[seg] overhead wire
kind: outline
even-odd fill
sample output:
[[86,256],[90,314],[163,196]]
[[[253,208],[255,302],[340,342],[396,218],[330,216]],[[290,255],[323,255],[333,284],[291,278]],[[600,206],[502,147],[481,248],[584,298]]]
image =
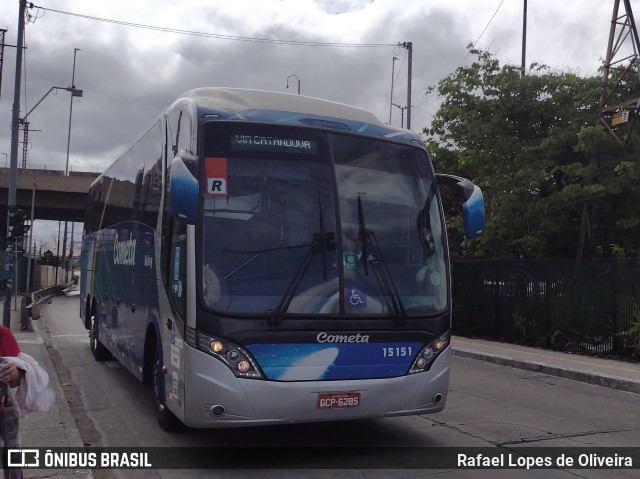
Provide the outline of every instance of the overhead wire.
[[[475,46],[479,41],[487,30],[489,26],[498,13],[504,2],[504,0],[501,0],[497,8],[478,37],[471,45]],[[464,62],[470,53],[468,49],[466,54],[456,69],[460,67]]]
[[[281,44],[295,46],[350,48],[363,48],[398,47],[397,43],[362,43],[328,42],[275,39],[271,38],[249,37],[179,29],[106,18],[43,7],[31,4],[31,8],[36,8],[36,15],[29,15],[29,21],[33,23],[38,19],[43,17],[46,12],[50,12],[95,21],[114,24],[129,27],[182,35],[210,38],[232,41],[238,41],[256,43]],[[483,36],[503,5],[505,0],[501,0],[498,6],[478,37],[471,45],[476,45]],[[406,51],[394,80],[394,84],[400,74],[402,66],[406,59]],[[430,99],[426,98],[415,110],[419,110]],[[468,51],[457,68],[463,64],[470,52]],[[392,108],[387,100],[383,109]]]
[[[476,39],[471,45],[475,46],[485,34],[488,28],[498,13],[502,6],[505,0],[501,0],[498,6],[478,37]],[[427,96],[425,93],[424,100],[416,107],[416,111],[420,110],[424,105],[432,100],[433,96]],[[462,66],[464,62],[471,52],[468,49],[465,55],[456,68],[456,70]]]
[[[350,48],[371,48],[397,46],[393,43],[358,43],[326,42],[291,40],[275,39],[221,34],[171,28],[105,18],[64,11],[35,5],[32,7],[45,12],[50,12],[96,21],[130,27],[176,34],[192,36],[212,38],[224,40],[260,43],[282,44],[296,46],[327,47]],[[35,16],[36,19],[41,17]]]

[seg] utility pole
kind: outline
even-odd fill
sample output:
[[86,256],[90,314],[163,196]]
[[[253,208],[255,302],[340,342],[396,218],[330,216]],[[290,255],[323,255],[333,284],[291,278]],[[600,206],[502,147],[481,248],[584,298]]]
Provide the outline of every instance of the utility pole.
[[[623,0],[626,14],[619,14],[620,0],[614,0],[610,31],[601,82],[600,95],[595,125],[604,127],[613,137],[623,149],[626,147],[632,131],[638,119],[637,113],[640,109],[640,101],[639,92],[635,91],[635,97],[628,100],[621,99],[620,103],[611,104],[611,100],[615,99],[617,94],[628,94],[624,86],[624,80],[627,75],[633,75],[640,79],[640,40],[631,8],[630,0]],[[591,237],[592,222],[589,202],[585,201],[583,205],[577,252],[577,261],[581,260],[584,254],[585,240]],[[595,154],[592,154],[589,160],[590,171],[586,179],[587,186],[593,184],[598,162]],[[620,76],[613,85],[609,85],[609,74],[611,70],[617,71]],[[627,40],[631,40],[633,54],[629,55],[628,50],[620,51]]]
[[521,71],[521,77],[524,77],[526,69],[525,65],[526,51],[526,38],[527,16],[527,0],[524,0],[523,19],[523,24],[522,47]]
[[406,105],[407,113],[407,129],[411,129],[411,99],[412,77],[412,57],[413,49],[412,42],[405,42],[397,45],[400,47],[406,48],[408,52],[408,58],[407,81],[407,107]]
[[[26,0],[20,0],[17,39],[17,43],[13,106],[12,115],[11,149],[9,187],[8,191],[7,212],[7,239],[10,235],[10,226],[12,222],[16,206],[17,157],[18,149],[18,140],[20,121],[20,94],[25,22]],[[11,292],[17,286],[13,284],[13,271],[15,266],[14,257],[14,248],[12,242],[7,240],[6,242],[5,263],[5,276],[7,284],[3,318],[3,325],[10,328],[10,314]]]
[[[65,172],[65,176],[69,176],[69,163],[70,143],[71,125],[73,105],[73,101],[74,93],[71,94],[69,117],[67,145]],[[68,273],[66,253],[68,223],[65,219],[64,233],[62,259],[65,274],[64,283],[68,282]],[[74,53],[72,73],[71,89],[75,89],[75,77],[76,55],[80,48],[74,48]]]
[[393,55],[392,64],[391,86],[390,99],[389,123],[388,123],[390,126],[392,123],[392,116],[393,98],[395,67],[395,62],[399,59]]
[[408,42],[404,44],[408,51],[408,69],[407,74],[408,78],[407,93],[407,129],[411,130],[411,111],[412,105],[411,100],[412,78],[412,54],[413,50],[412,46],[412,42]]

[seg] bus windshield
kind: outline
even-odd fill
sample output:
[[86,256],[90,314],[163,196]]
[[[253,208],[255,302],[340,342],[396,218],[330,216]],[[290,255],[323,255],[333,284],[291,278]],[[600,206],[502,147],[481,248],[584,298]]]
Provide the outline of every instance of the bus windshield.
[[202,279],[201,298],[208,309],[221,313],[261,315],[277,322],[284,317],[306,315],[412,317],[441,312],[447,305],[448,297],[444,231],[434,177],[425,151],[416,147],[353,135],[302,128],[212,122],[205,125],[203,141],[203,203],[199,251],[202,256]]

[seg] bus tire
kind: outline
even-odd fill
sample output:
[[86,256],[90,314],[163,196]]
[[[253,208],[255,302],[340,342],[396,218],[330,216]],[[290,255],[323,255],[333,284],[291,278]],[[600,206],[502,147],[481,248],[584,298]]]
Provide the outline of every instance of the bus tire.
[[164,401],[161,400],[158,389],[159,385],[158,377],[162,374],[161,369],[161,365],[159,355],[157,349],[154,344],[153,369],[151,379],[152,390],[154,399],[154,408],[157,421],[161,429],[167,432],[171,432],[179,429],[181,423],[175,415],[169,410]]
[[90,344],[90,348],[92,353],[95,360],[100,362],[108,360],[111,358],[111,354],[107,348],[100,342],[99,337],[98,328],[98,324],[95,320],[95,315],[91,315],[91,327],[89,331]]

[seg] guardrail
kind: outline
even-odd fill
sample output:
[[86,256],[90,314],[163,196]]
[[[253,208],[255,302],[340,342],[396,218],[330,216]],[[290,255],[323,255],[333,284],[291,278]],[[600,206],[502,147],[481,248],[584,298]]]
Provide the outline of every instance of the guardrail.
[[59,295],[68,290],[75,284],[71,282],[64,285],[57,285],[42,289],[32,293],[30,297],[30,303],[23,308],[23,314],[28,314],[31,310],[31,319],[36,320],[40,318],[39,310],[39,306],[44,302],[51,298],[51,297]]

